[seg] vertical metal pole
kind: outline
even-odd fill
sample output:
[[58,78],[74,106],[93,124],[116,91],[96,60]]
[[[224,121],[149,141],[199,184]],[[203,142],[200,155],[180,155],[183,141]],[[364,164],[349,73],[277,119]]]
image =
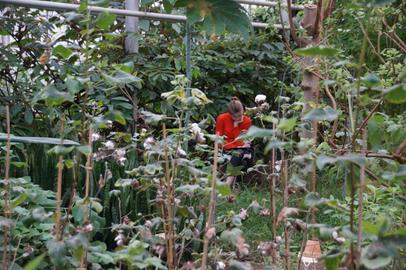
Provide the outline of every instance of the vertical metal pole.
[[[139,18],[137,17],[133,17],[127,16],[125,20],[125,28],[127,36],[126,35],[125,42],[125,46],[126,52],[130,54],[134,53],[138,53],[138,37],[136,37],[137,32],[138,34],[139,22]],[[126,0],[125,2],[125,6],[126,10],[135,11],[139,11],[139,0]]]

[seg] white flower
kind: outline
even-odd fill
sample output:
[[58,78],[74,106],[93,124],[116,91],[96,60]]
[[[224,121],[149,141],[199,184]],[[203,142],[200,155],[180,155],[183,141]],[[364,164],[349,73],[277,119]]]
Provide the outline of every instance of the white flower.
[[112,128],[113,124],[114,123],[110,120],[107,120],[106,123],[107,128]]
[[260,94],[256,96],[255,99],[255,103],[260,104],[264,102],[265,102],[267,97],[265,95],[261,94]]
[[117,160],[117,164],[121,166],[124,166],[127,159],[126,157],[121,157]]
[[220,261],[216,263],[216,270],[224,270],[226,266],[224,262],[222,261]]
[[240,216],[241,220],[245,220],[247,218],[248,214],[246,209],[242,208],[240,209],[239,218]]
[[190,131],[195,135],[201,132],[201,128],[199,127],[197,123],[193,123],[192,122]]
[[115,242],[116,240],[116,244],[119,246],[123,246],[124,244],[125,236],[121,233],[119,233],[114,239]]
[[209,239],[208,240],[212,239],[216,234],[216,230],[215,227],[210,227],[212,228],[209,228],[206,232],[205,236]]
[[115,152],[115,155],[118,157],[124,157],[126,153],[126,150],[123,148],[119,148],[121,149],[117,149]]
[[114,146],[114,142],[110,141],[108,141],[104,143],[104,146],[109,150],[113,150],[115,145]]
[[101,138],[100,134],[96,133],[92,133],[91,138],[92,136],[92,141],[97,141]]
[[155,139],[153,137],[150,137],[146,138],[143,144],[144,148],[147,150],[151,149],[153,144],[155,143]]
[[88,232],[89,232],[93,231],[93,227],[92,224],[88,223],[90,224],[88,224],[83,227],[83,231]]
[[146,135],[147,131],[147,129],[143,128],[142,127],[140,135],[143,137]]
[[187,155],[188,154],[184,151],[186,150],[184,150],[180,147],[178,147],[177,150],[177,154],[181,157],[186,157]]
[[197,123],[192,123],[191,125],[190,132],[194,135],[197,142],[200,143],[204,143],[205,141],[204,135],[201,129]]

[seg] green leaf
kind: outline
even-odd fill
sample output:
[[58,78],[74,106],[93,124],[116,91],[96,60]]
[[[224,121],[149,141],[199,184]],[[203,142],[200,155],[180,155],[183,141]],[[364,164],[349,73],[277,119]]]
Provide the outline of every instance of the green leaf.
[[47,152],[50,154],[54,154],[59,156],[60,155],[66,155],[73,151],[75,147],[73,146],[68,147],[59,145],[56,146],[52,148]]
[[338,118],[338,112],[335,110],[329,107],[325,107],[327,108],[317,108],[312,110],[305,114],[305,115],[302,120],[317,121],[332,121]]
[[116,19],[116,15],[111,13],[103,12],[98,15],[96,19],[96,24],[100,29],[107,30],[109,29],[112,24],[113,26],[113,24]]
[[48,85],[45,89],[37,94],[33,99],[32,104],[36,104],[37,101],[41,100],[45,100],[47,106],[56,106],[60,105],[65,102],[70,101],[68,102],[73,102],[74,99],[72,95],[68,92],[59,91],[53,84],[52,85]]
[[261,138],[272,137],[275,131],[271,129],[267,129],[259,128],[255,126],[251,126],[247,132],[239,137],[239,139],[256,138]]
[[376,7],[382,7],[386,5],[388,5],[396,1],[394,0],[371,0],[368,4],[369,6]]
[[65,59],[69,59],[69,58],[72,54],[73,53],[72,50],[62,45],[57,45],[57,46],[53,48],[53,54],[57,56],[60,56]]
[[45,257],[46,254],[45,253],[38,256],[33,260],[32,260],[24,266],[23,270],[34,270],[38,268],[38,267]]
[[391,103],[398,104],[405,103],[406,101],[406,84],[404,83],[402,84],[395,85],[385,91],[385,96],[384,96],[387,101]]
[[224,182],[222,182],[218,181],[217,184],[217,189],[219,193],[223,196],[227,196],[231,194],[231,189],[230,185]]
[[32,108],[26,108],[24,115],[24,119],[25,123],[29,124],[30,126],[33,122],[33,113],[31,109]]
[[11,202],[11,206],[13,209],[20,205],[22,203],[26,201],[29,197],[27,193],[21,193],[20,195]]
[[91,152],[91,149],[89,145],[84,145],[76,147],[77,150],[86,156],[89,156]]
[[57,241],[53,239],[46,242],[46,246],[48,250],[48,253],[52,263],[57,267],[62,269],[66,269],[67,261],[67,251],[65,243],[62,241]]
[[251,270],[253,269],[251,265],[249,264],[238,261],[232,259],[229,263],[229,270]]
[[381,82],[379,78],[376,74],[372,73],[368,73],[368,74],[361,78],[361,79],[368,88],[371,88],[375,86],[378,86],[380,83]]
[[228,163],[227,166],[226,170],[227,174],[228,175],[233,176],[237,176],[241,175],[241,168],[242,170],[243,166],[234,166],[230,163]]
[[322,56],[323,57],[331,57],[335,56],[339,51],[336,49],[327,47],[311,47],[307,48],[296,49],[295,52],[295,53],[301,56],[308,57]]
[[103,73],[102,75],[107,82],[112,85],[119,85],[135,83],[140,89],[141,85],[141,79],[132,75],[133,74],[123,72],[119,71],[121,72],[118,72],[113,76]]
[[[59,138],[39,137],[24,137],[12,135],[10,136],[11,142],[23,143],[44,144],[48,144],[57,145],[61,144],[61,139]],[[62,145],[78,145],[80,144],[76,142],[71,140],[64,140]],[[6,141],[7,139],[7,134],[3,133],[0,133],[0,141]]]
[[325,165],[329,164],[333,164],[337,162],[338,161],[347,161],[355,163],[361,166],[365,164],[366,160],[367,159],[363,156],[358,154],[354,154],[350,153],[351,154],[346,154],[342,156],[333,157],[322,154],[316,159],[316,162],[317,166],[320,170],[324,168]]
[[246,38],[248,37],[252,27],[250,22],[248,13],[240,4],[233,0],[200,0],[190,1],[180,0],[176,2],[176,7],[187,7],[187,20],[189,24],[193,24],[199,22],[203,24],[202,29],[210,34],[221,34],[226,30],[232,33],[239,34]]
[[295,118],[291,118],[289,119],[283,118],[278,125],[277,128],[283,131],[288,132],[294,129],[297,123],[297,119]]
[[157,114],[147,111],[143,111],[139,112],[143,115],[144,121],[148,124],[154,124],[158,123],[163,120],[164,120],[166,116],[164,115]]
[[311,208],[315,207],[319,205],[325,204],[330,200],[323,198],[321,198],[319,194],[314,192],[310,192],[312,193],[309,193],[305,196],[304,203],[307,207],[311,207]]
[[66,82],[66,85],[69,92],[73,95],[74,95],[79,92],[82,88],[82,84],[77,80],[71,77],[69,77]]

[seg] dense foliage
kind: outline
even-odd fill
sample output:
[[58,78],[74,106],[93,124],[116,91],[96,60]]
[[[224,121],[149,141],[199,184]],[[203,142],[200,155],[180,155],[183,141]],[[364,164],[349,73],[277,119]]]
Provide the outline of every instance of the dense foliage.
[[[49,12],[18,7],[2,7],[0,36],[11,36],[13,42],[0,48],[0,140],[1,210],[0,222],[3,264],[11,269],[45,269],[53,266],[59,269],[115,269],[174,268],[250,269],[262,266],[291,269],[299,264],[308,239],[319,239],[322,244],[323,255],[320,259],[328,269],[384,269],[400,269],[404,267],[406,236],[405,226],[406,132],[406,88],[404,12],[405,4],[400,1],[382,1],[337,3],[333,13],[324,22],[323,43],[296,50],[283,31],[274,29],[252,30],[248,23],[248,12],[232,0],[165,1],[140,1],[144,11],[185,12],[189,24],[140,21],[139,53],[129,55],[124,48],[124,19],[108,13],[90,14],[85,3],[75,12]],[[255,145],[257,164],[245,173],[227,164],[227,156],[214,146],[221,139],[212,134],[216,115],[224,111],[231,96],[239,96],[255,124],[244,137]],[[320,90],[314,103],[308,104],[300,85],[303,64],[308,58],[316,59],[311,71],[320,78]],[[279,21],[279,7],[269,9],[253,8],[251,16],[272,22]],[[191,75],[188,79],[186,32],[191,26]],[[300,38],[308,38],[305,30],[299,26],[304,11],[298,11],[295,18]],[[226,174],[239,176],[238,186],[230,187],[223,182]],[[98,5],[122,7],[122,1],[99,1]],[[266,103],[255,98],[259,94],[266,95]],[[305,136],[312,129],[313,137]]]

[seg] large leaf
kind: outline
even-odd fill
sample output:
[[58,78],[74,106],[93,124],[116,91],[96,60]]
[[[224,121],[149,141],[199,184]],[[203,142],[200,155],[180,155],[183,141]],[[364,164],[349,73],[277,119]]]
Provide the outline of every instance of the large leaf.
[[216,34],[220,34],[227,30],[233,33],[240,34],[244,37],[247,38],[251,29],[250,21],[247,12],[240,4],[233,0],[179,0],[175,3],[177,7],[187,7],[187,19],[188,23],[193,24],[197,22],[203,22],[203,30],[207,31],[210,34],[214,33]]
[[389,88],[385,91],[385,98],[388,102],[396,104],[406,103],[406,84],[404,83],[402,84],[395,85]]
[[274,130],[270,129],[267,129],[259,128],[255,126],[251,126],[247,132],[239,137],[242,139],[251,138],[257,138],[272,137],[274,133]]
[[45,254],[43,254],[37,257],[33,260],[32,260],[28,263],[26,265],[23,269],[24,270],[33,270],[37,269],[40,264],[43,260],[45,256]]
[[73,102],[74,97],[68,92],[61,91],[56,88],[54,84],[48,86],[43,90],[36,95],[33,99],[33,104],[40,100],[45,100],[46,105],[49,106],[56,106],[60,105],[66,101]]
[[114,76],[103,73],[103,76],[107,82],[113,85],[119,85],[135,83],[139,88],[141,85],[141,79],[129,73],[123,72],[119,71],[121,72],[117,72]]
[[315,120],[316,121],[331,121],[335,120],[338,116],[338,112],[335,110],[329,107],[325,107],[327,108],[317,108],[310,111],[303,117],[303,120],[307,120],[311,121]]
[[372,6],[373,7],[382,7],[386,5],[388,5],[396,1],[394,0],[371,0],[368,5]]
[[[57,145],[61,144],[61,142],[60,138],[39,137],[23,137],[11,135],[11,142],[23,143],[44,144],[48,144]],[[63,145],[78,145],[80,144],[76,142],[71,140],[66,140],[66,138],[63,142]],[[0,141],[6,141],[7,139],[7,134],[3,133],[0,133]]]
[[296,49],[295,51],[298,55],[308,57],[322,56],[323,57],[330,57],[334,56],[339,52],[337,49],[326,47],[308,47],[310,48],[306,48]]
[[329,164],[333,164],[337,162],[338,161],[347,161],[355,163],[359,165],[364,165],[367,159],[363,156],[358,154],[348,154],[341,156],[333,157],[322,154],[317,158],[316,162],[317,166],[319,169],[323,169],[325,165]]
[[96,21],[96,25],[100,28],[107,31],[114,22],[116,18],[116,15],[114,14],[103,12],[105,13],[100,13],[97,17]]
[[53,54],[59,56],[60,56],[65,59],[68,59],[72,54],[73,53],[72,50],[62,45],[57,45],[53,50]]

